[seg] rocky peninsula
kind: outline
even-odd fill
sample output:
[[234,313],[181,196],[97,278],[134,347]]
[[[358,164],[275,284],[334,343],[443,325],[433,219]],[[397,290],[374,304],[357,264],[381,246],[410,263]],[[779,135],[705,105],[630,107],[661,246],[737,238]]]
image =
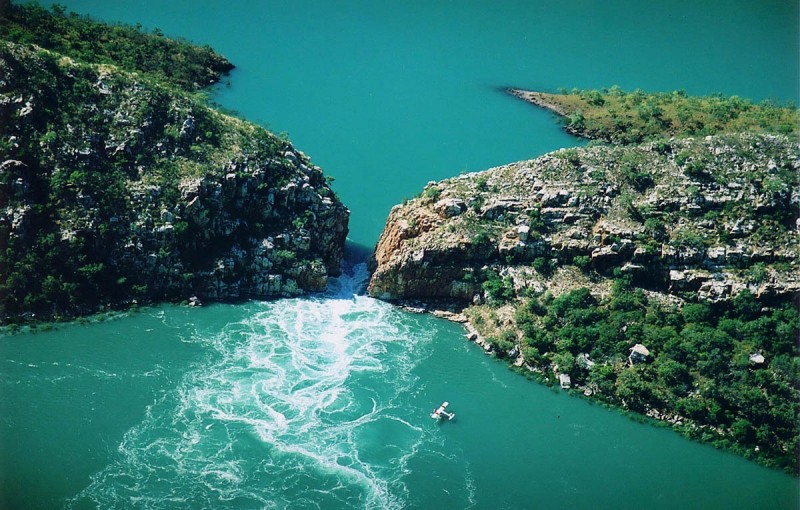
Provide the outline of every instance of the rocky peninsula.
[[[618,127],[597,128],[610,116],[591,110],[632,100],[619,91],[540,96],[513,92],[566,117],[574,133],[608,134],[609,143],[560,150],[537,158],[427,184],[419,196],[393,208],[375,251],[369,293],[373,296],[469,321],[470,338],[531,377],[670,424],[689,437],[711,442],[764,463],[797,472],[799,395],[795,382],[800,376],[796,338],[800,323],[795,304],[800,288],[800,233],[798,227],[800,145],[781,120],[765,129],[726,129],[706,123],[703,136],[693,136],[668,118],[662,97],[633,99],[639,104],[657,105],[660,119],[617,112]],[[765,115],[761,107],[744,103],[749,115]],[[650,132],[653,122],[671,126],[660,134]],[[695,106],[708,104],[677,94],[672,96]],[[786,109],[777,118],[796,118],[796,110]],[[705,113],[690,109],[686,118],[701,118]]]
[[[0,320],[4,323],[33,319],[69,317],[146,301],[173,300],[213,301],[290,296],[324,290],[328,276],[339,274],[349,214],[330,187],[320,168],[288,141],[252,124],[213,109],[197,89],[233,67],[215,53],[127,27],[113,27],[31,6],[13,7],[0,44],[0,249]],[[75,43],[89,34],[110,44],[89,50]],[[151,66],[160,52],[180,59]],[[155,53],[140,63],[133,57],[149,49]],[[65,53],[26,42],[48,42]]]

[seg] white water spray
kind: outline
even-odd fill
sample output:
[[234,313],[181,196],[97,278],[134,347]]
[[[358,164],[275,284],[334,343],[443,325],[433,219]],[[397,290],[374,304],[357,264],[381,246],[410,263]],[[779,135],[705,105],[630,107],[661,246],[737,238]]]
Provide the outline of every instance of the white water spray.
[[88,500],[103,508],[128,503],[144,508],[171,508],[177,505],[207,507],[226,502],[232,507],[402,508],[407,495],[402,481],[408,463],[427,432],[404,417],[409,411],[398,407],[399,396],[417,383],[412,371],[420,356],[414,351],[430,340],[432,332],[410,331],[406,314],[361,294],[368,276],[364,263],[352,268],[351,274],[331,281],[330,290],[322,297],[276,301],[247,305],[253,312],[246,320],[230,324],[213,337],[196,339],[209,347],[208,358],[186,374],[175,389],[147,408],[145,419],[126,433],[114,462],[93,476],[91,484],[67,503],[73,508]]

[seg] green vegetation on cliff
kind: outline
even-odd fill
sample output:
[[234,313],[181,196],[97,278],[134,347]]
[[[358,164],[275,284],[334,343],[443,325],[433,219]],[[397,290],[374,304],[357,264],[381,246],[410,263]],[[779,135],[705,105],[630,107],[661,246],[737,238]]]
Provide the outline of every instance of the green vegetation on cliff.
[[[208,108],[204,95],[184,90],[216,73],[190,63],[182,70],[163,62],[150,68],[146,62],[162,60],[164,51],[183,55],[185,43],[174,45],[162,37],[136,34],[134,29],[104,26],[82,18],[50,15],[36,7],[15,8],[17,40],[25,40],[30,32],[34,41],[60,48],[70,41],[67,51],[76,56],[73,45],[83,37],[102,39],[102,31],[122,30],[123,37],[95,56],[91,47],[76,52],[80,60],[30,44],[0,41],[0,202],[7,206],[0,213],[0,322],[90,313],[104,306],[124,306],[135,300],[186,299],[193,295],[212,300],[291,295],[324,288],[326,275],[337,273],[346,233],[347,212],[327,185],[323,172],[287,142],[259,127]],[[147,72],[130,72],[117,65],[99,62],[127,57],[140,42],[141,60],[129,65]],[[191,54],[210,56],[204,49]]]
[[229,72],[234,67],[230,62],[207,46],[199,47],[186,41],[167,38],[157,29],[150,34],[144,33],[140,26],[108,25],[74,13],[67,14],[63,8],[57,4],[49,11],[35,4],[13,5],[6,18],[0,25],[0,39],[21,44],[30,44],[45,48],[85,63],[110,64],[127,71],[145,73],[157,81],[170,82],[187,91],[196,90],[218,81],[221,75]]
[[[548,292],[510,305],[515,311],[512,322],[502,326],[490,309],[474,309],[467,312],[478,328],[483,329],[498,355],[504,357],[518,349],[526,367],[539,379],[553,385],[558,384],[558,374],[569,374],[572,384],[592,398],[666,421],[688,437],[713,443],[769,465],[796,472],[800,437],[800,389],[800,359],[795,339],[800,326],[800,317],[792,303],[785,302],[762,311],[762,304],[747,289],[727,303],[690,302],[681,306],[664,302],[631,285],[630,276],[616,279],[605,297],[594,296],[587,287],[579,287],[555,297]],[[630,358],[634,344],[644,345],[649,354],[639,361]]]
[[[762,463],[798,473],[800,427],[800,323],[795,300],[800,290],[800,232],[797,227],[800,180],[800,148],[795,137],[749,129],[694,138],[656,130],[652,141],[640,144],[599,144],[556,151],[539,158],[429,184],[418,197],[393,210],[376,249],[375,268],[369,290],[376,297],[462,311],[477,332],[476,338],[485,348],[524,373],[553,385],[568,375],[572,392],[666,422],[687,436],[731,450]],[[628,358],[635,350],[648,353],[640,359]]]
[[691,96],[682,91],[667,93],[646,93],[640,90],[625,92],[616,87],[605,90],[577,90],[556,94],[510,89],[512,94],[555,112],[563,117],[567,130],[579,136],[615,143],[630,144],[667,137],[703,136],[722,133],[750,132],[771,133],[797,136],[800,125],[800,113],[795,107],[779,105],[769,101],[754,103],[747,99],[717,95],[701,97]]

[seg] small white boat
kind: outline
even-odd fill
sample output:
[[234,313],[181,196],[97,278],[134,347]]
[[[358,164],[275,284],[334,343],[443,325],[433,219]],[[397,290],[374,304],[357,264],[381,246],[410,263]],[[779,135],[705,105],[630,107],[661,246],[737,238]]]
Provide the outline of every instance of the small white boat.
[[431,416],[433,419],[440,420],[446,418],[450,420],[454,419],[456,413],[450,413],[445,410],[450,403],[446,401],[432,412]]

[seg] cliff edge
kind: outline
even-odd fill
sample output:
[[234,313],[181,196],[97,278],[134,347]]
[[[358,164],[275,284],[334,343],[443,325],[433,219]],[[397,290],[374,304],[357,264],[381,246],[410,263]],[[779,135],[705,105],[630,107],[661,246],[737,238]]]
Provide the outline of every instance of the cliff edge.
[[[603,146],[560,150],[539,158],[429,184],[420,196],[392,209],[375,251],[369,294],[386,300],[437,299],[479,304],[487,299],[482,285],[490,270],[509,277],[515,289],[534,288],[540,291],[568,286],[569,279],[591,284],[582,274],[592,272],[599,276],[612,276],[615,271],[630,274],[636,283],[653,291],[686,296],[686,292],[711,301],[729,299],[745,288],[758,296],[785,296],[799,291],[797,217],[798,197],[798,144],[785,136],[740,134],[665,141],[626,147]],[[580,269],[572,278],[563,273],[571,268]]]
[[[427,184],[419,196],[392,209],[374,254],[369,295],[421,310],[428,310],[467,324],[468,338],[527,376],[601,402],[666,422],[684,435],[797,474],[800,451],[800,368],[797,335],[800,328],[797,299],[800,288],[800,192],[800,149],[795,136],[780,134],[784,120],[796,117],[796,110],[748,109],[755,119],[779,118],[777,129],[675,137],[651,136],[652,117],[636,115],[614,127],[603,111],[591,116],[573,115],[571,122],[621,141],[617,144],[564,149],[534,159]],[[627,98],[594,100],[596,94],[584,94],[596,103],[619,104]],[[703,109],[696,118],[704,118],[706,102],[686,101]]]

